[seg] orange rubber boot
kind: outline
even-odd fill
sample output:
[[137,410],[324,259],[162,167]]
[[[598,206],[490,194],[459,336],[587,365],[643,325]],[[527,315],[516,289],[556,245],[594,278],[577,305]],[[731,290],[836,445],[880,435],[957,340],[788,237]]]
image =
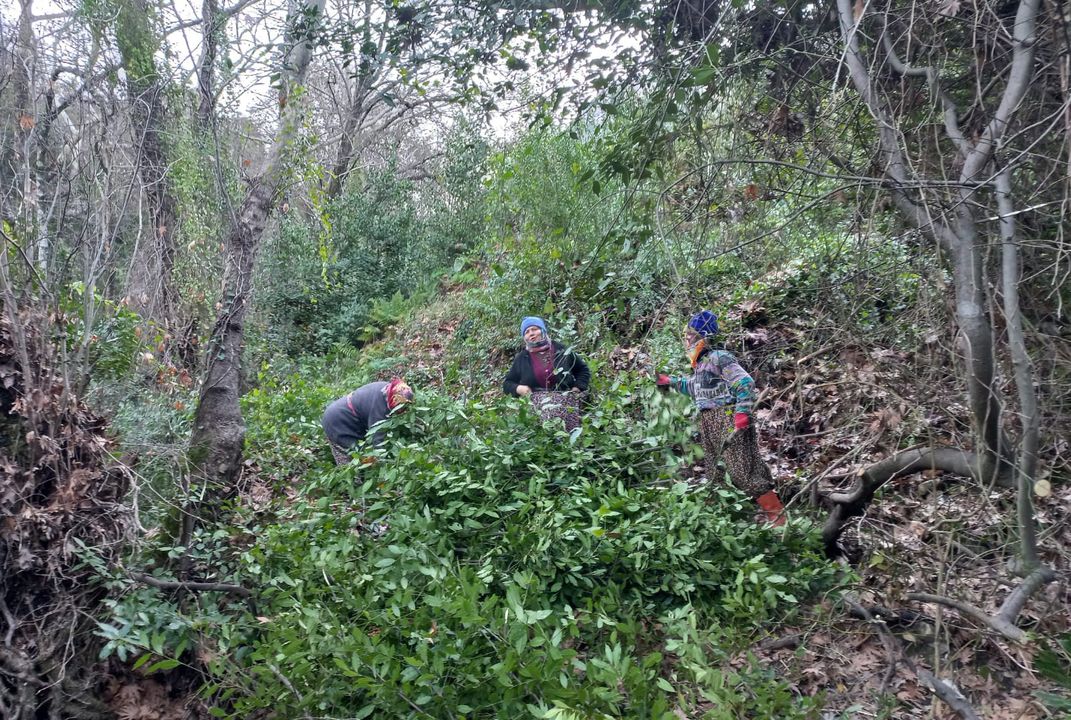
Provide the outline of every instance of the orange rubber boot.
[[768,522],[774,526],[779,527],[784,525],[786,521],[783,505],[775,491],[772,490],[756,498],[756,501],[764,513]]

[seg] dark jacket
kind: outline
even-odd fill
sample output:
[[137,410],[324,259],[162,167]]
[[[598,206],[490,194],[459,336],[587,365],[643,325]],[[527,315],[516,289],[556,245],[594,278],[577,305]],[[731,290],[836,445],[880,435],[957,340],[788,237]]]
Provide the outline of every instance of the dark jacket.
[[[550,378],[546,389],[563,391],[575,388],[586,392],[590,381],[590,369],[580,357],[557,342],[552,340],[554,355],[554,373]],[[511,367],[503,383],[503,391],[517,397],[517,385],[525,385],[535,390],[541,389],[537,384],[529,353],[526,349],[522,349],[515,357]]]
[[[368,431],[388,417],[389,413],[385,392],[388,382],[372,382],[337,400],[328,406],[322,419],[322,426],[328,439],[337,446],[348,450],[365,441]],[[372,443],[374,447],[380,445],[384,438],[384,431],[380,429],[373,434]]]

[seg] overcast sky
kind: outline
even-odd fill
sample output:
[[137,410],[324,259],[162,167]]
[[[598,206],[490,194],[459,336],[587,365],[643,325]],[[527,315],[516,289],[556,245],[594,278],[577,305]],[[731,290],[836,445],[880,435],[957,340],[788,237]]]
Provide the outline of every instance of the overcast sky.
[[[273,46],[281,39],[287,4],[280,0],[219,0],[223,8],[242,7],[230,17],[226,26],[230,59],[234,64],[233,73],[218,72],[219,106],[224,114],[250,116],[267,131],[274,126],[276,102],[271,79],[275,64]],[[158,26],[169,31],[163,46],[162,68],[170,68],[175,82],[193,88],[196,83],[195,72],[201,56],[201,0],[161,0]],[[32,0],[34,18],[48,18],[34,23],[38,48],[52,56],[57,49],[61,57],[72,65],[84,66],[89,36],[81,28],[82,22],[74,18],[76,9],[84,5],[68,0]],[[559,84],[576,85],[582,82],[578,75],[554,77],[548,73],[527,77],[513,72],[518,88],[517,97],[499,102],[499,111],[490,115],[492,129],[502,138],[519,129],[526,98],[548,92]],[[6,44],[12,41],[19,15],[19,3],[3,3],[0,12]],[[616,38],[609,48],[596,51],[595,57],[612,55],[626,44],[634,46],[636,40]],[[333,0],[329,0],[326,12],[329,18],[339,18],[341,7]],[[115,48],[106,48],[104,58],[115,59]],[[50,63],[40,71],[51,72]]]

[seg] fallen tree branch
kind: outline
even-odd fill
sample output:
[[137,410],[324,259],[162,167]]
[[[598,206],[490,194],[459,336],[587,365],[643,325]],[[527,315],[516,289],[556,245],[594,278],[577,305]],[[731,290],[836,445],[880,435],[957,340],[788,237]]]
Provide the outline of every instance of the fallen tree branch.
[[839,556],[838,541],[848,521],[853,517],[861,516],[879,488],[894,478],[906,476],[925,470],[940,470],[966,477],[978,477],[978,459],[973,453],[956,448],[940,447],[919,447],[900,451],[862,470],[854,487],[847,492],[831,493],[826,498],[835,505],[821,532],[827,557]]
[[1009,594],[996,615],[991,614],[967,602],[929,593],[909,593],[905,595],[906,599],[921,602],[929,602],[954,609],[963,614],[969,616],[1013,642],[1022,644],[1028,642],[1028,635],[1015,624],[1019,614],[1031,596],[1044,586],[1056,578],[1056,574],[1049,568],[1042,567],[1036,569],[1024,579],[1022,583]]
[[214,591],[230,593],[247,598],[252,596],[252,591],[240,585],[225,583],[189,581],[176,581],[164,580],[142,573],[129,573],[129,577],[144,584],[161,589],[178,589],[194,591]]
[[1026,634],[1018,627],[993,615],[970,603],[952,598],[928,593],[906,593],[905,598],[912,601],[925,602],[941,605],[955,610],[962,614],[973,618],[982,624],[999,633],[1008,639],[1018,643],[1026,642]]
[[882,485],[891,480],[925,470],[941,470],[972,478],[975,465],[973,454],[956,448],[938,448],[920,447],[899,452],[864,469],[856,486],[848,493],[831,493],[829,499],[836,503],[853,503],[870,499]]
[[920,669],[903,650],[899,643],[883,621],[875,619],[869,610],[850,597],[842,596],[841,600],[853,615],[863,618],[876,629],[890,658],[890,669],[883,678],[882,693],[885,693],[887,684],[892,678],[895,667],[895,660],[898,655],[905,666],[919,678],[920,682],[932,690],[937,697],[947,704],[965,720],[981,720],[978,715],[962,693],[952,684],[935,676],[932,672],[924,668]]
[[793,633],[786,636],[768,638],[758,644],[758,649],[764,651],[771,651],[789,648],[795,648],[800,644],[803,638],[802,633]]
[[947,704],[965,720],[981,720],[960,690],[952,684],[937,677],[930,670],[922,669],[915,671],[920,681],[932,690],[938,698]]

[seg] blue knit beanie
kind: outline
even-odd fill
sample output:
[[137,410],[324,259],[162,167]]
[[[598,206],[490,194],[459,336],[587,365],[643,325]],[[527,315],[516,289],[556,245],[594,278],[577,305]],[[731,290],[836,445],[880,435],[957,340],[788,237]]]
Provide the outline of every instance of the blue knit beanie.
[[524,334],[528,328],[535,326],[540,328],[545,336],[549,336],[545,323],[541,318],[532,316],[533,317],[524,317],[521,322],[520,329],[520,333],[523,339]]
[[714,313],[708,310],[703,310],[692,317],[688,323],[688,327],[704,338],[709,339],[716,337],[719,333],[719,329],[717,317]]

